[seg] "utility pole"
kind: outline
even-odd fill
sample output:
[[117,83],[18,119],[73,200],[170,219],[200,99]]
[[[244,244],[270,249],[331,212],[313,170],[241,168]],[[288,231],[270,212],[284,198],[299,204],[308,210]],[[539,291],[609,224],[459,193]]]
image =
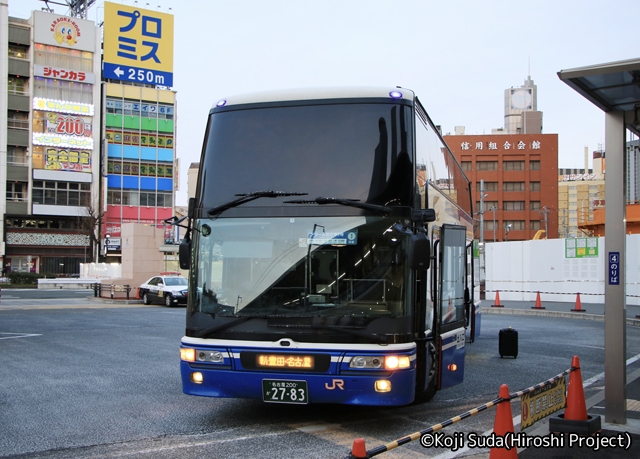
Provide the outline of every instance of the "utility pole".
[[541,216],[544,215],[545,236],[545,239],[548,239],[548,215],[551,211],[546,207],[548,206],[543,206],[543,208],[538,210]]
[[496,212],[497,208],[494,204],[490,209],[493,213],[493,242],[496,242]]
[[480,298],[485,300],[485,281],[486,277],[485,272],[485,259],[484,236],[484,199],[488,196],[485,192],[484,185],[484,181],[482,178],[480,181],[480,200],[479,211],[477,212],[480,217],[479,244],[480,268]]

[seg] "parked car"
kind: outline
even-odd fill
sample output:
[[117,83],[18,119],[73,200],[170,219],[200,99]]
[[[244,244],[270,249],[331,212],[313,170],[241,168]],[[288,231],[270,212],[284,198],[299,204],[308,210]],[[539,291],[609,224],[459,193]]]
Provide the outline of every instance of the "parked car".
[[139,292],[144,304],[161,303],[168,307],[170,307],[176,304],[187,305],[187,300],[188,286],[187,279],[177,274],[160,274],[162,275],[152,277],[144,283],[140,285]]

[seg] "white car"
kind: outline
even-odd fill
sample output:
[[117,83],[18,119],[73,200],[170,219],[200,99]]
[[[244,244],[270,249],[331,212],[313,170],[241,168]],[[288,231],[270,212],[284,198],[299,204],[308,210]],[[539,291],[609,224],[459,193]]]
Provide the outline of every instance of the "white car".
[[140,285],[139,294],[144,304],[157,303],[161,303],[168,307],[178,304],[187,304],[188,284],[187,279],[179,275],[159,275],[151,278],[144,283]]

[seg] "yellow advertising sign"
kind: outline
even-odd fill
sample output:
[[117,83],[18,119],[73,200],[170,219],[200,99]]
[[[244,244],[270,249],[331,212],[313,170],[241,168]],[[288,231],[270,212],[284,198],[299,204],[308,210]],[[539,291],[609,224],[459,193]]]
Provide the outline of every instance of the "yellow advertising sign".
[[104,78],[167,86],[173,86],[173,34],[174,20],[173,15],[131,6],[109,2],[105,2],[104,25]]
[[556,381],[523,395],[521,399],[521,429],[525,429],[540,420],[565,407],[566,403],[566,385],[564,377]]

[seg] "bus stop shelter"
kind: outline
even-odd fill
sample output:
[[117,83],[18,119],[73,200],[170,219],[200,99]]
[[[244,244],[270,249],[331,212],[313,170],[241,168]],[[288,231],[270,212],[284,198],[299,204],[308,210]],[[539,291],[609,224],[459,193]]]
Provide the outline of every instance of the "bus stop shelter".
[[640,137],[640,58],[559,71],[558,75],[560,79],[604,112],[606,169],[605,174],[605,249],[606,253],[605,280],[605,423],[627,424],[626,399],[626,303],[625,270],[626,256],[625,247],[626,227],[625,223],[626,201],[626,143],[628,130]]

